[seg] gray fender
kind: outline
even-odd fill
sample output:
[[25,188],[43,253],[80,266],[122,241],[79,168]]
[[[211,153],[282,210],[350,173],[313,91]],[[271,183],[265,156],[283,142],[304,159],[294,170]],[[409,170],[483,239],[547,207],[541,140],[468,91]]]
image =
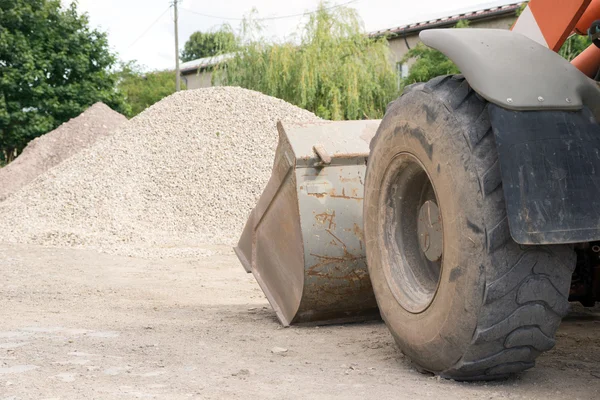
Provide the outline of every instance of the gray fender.
[[424,43],[442,52],[455,62],[472,88],[492,104],[487,108],[495,139],[510,232],[515,241],[522,244],[552,244],[586,242],[600,240],[600,130],[600,91],[594,82],[557,54],[521,34],[503,30],[471,29],[424,30],[420,36]]
[[515,110],[580,110],[585,103],[598,118],[600,110],[600,94],[594,81],[583,74],[570,63],[554,52],[523,35],[512,31],[495,29],[433,29],[420,32],[420,38],[426,45],[438,50],[451,59],[458,67],[472,88],[488,101],[506,109]]

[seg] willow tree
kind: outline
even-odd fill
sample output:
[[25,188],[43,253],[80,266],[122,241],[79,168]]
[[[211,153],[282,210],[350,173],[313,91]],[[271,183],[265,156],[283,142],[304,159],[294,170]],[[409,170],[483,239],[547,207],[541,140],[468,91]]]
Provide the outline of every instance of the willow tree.
[[311,14],[308,21],[299,31],[299,40],[291,40],[281,43],[270,43],[257,37],[255,29],[245,33],[239,40],[241,44],[232,59],[220,66],[215,77],[220,84],[233,85],[255,90],[284,100],[313,112],[322,118],[335,120],[377,118],[382,116],[388,103],[397,96],[396,74],[390,60],[390,52],[385,38],[372,38],[367,35],[355,10],[345,7],[328,7],[327,3],[321,3],[317,12]]

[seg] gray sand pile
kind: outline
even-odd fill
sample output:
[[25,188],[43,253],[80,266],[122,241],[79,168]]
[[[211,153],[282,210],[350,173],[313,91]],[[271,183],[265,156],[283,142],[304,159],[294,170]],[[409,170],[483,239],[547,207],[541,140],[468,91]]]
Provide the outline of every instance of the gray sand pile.
[[102,103],[96,103],[79,116],[72,119],[50,132],[29,142],[21,154],[11,163],[5,167],[0,169],[0,201],[28,184],[40,175],[70,157],[93,144],[100,138],[108,135],[128,119],[124,116],[114,111]]
[[0,241],[19,242],[59,246],[91,247],[111,253],[149,257],[202,255],[204,251],[197,248],[201,244],[232,244],[236,242],[250,211],[255,204],[270,176],[277,140],[276,124],[278,120],[289,122],[311,122],[319,119],[313,114],[280,100],[253,91],[229,87],[217,87],[206,89],[180,92],[156,104],[95,145],[66,160],[0,204]]

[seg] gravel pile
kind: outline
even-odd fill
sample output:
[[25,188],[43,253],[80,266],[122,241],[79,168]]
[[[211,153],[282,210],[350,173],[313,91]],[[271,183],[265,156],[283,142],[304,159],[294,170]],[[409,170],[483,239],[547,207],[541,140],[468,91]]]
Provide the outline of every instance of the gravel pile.
[[145,257],[196,256],[206,254],[204,244],[233,244],[237,241],[249,213],[259,197],[270,176],[277,140],[276,121],[309,122],[319,120],[315,115],[285,102],[253,91],[229,87],[217,87],[205,89],[179,92],[154,105],[107,137],[52,169],[0,204],[0,241],[19,242],[58,246],[90,247],[111,253]]
[[114,111],[102,103],[96,103],[81,114],[48,133],[31,141],[17,158],[7,166],[0,169],[0,202],[10,195],[28,184],[40,175],[70,157],[93,144],[100,138],[108,135],[128,119],[124,116]]

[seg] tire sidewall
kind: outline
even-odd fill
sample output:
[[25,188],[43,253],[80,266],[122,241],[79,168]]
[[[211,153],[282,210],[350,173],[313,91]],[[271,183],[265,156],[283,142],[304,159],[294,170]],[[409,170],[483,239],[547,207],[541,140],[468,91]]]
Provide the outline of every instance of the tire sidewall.
[[[480,233],[472,231],[467,222],[478,223],[477,204],[480,188],[476,174],[470,170],[464,156],[469,153],[460,125],[441,102],[428,93],[419,90],[410,92],[399,99],[390,107],[373,141],[366,174],[364,222],[369,273],[382,316],[402,351],[422,367],[433,372],[440,372],[450,368],[460,360],[471,342],[476,327],[479,310],[484,300],[485,282],[485,241]],[[393,159],[401,153],[409,153],[418,159],[426,171],[434,187],[442,219],[444,239],[441,277],[437,293],[427,309],[417,314],[406,311],[397,301],[384,274],[384,264],[388,262],[389,256],[385,247],[382,213],[387,189],[382,187],[386,171]]]

